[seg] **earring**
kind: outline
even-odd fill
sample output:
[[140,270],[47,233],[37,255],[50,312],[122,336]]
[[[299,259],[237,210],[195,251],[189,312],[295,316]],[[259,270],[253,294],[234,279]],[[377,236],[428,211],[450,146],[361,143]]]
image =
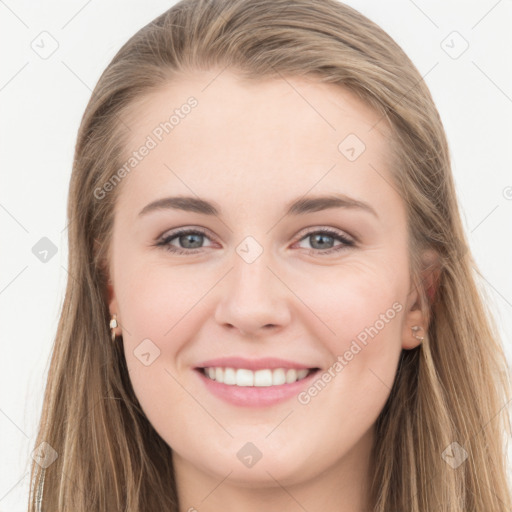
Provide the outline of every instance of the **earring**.
[[116,335],[115,330],[116,327],[118,327],[118,323],[116,318],[116,314],[113,314],[110,321],[111,334],[112,342],[115,342]]
[[423,341],[424,339],[424,337],[420,336],[417,335],[416,332],[422,328],[419,326],[414,326],[411,328],[414,333],[413,336],[420,341]]

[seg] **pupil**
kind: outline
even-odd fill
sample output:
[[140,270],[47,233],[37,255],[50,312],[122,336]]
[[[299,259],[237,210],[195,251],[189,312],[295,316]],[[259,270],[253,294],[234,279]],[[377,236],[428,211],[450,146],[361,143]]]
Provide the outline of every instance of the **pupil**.
[[[195,238],[193,237],[202,237],[202,235],[196,234],[190,234],[186,235],[183,235],[180,239],[181,242],[181,239],[185,239],[188,243],[190,240],[192,244],[194,243],[193,239]],[[196,247],[191,247],[187,246],[187,243],[185,243],[185,247],[192,248],[196,248],[200,247],[200,239],[198,242],[198,246]]]
[[321,247],[326,245],[321,241],[326,238],[331,239],[332,239],[332,237],[328,235],[322,234],[317,234],[319,235],[314,235],[313,238],[315,240],[315,244],[317,240],[320,239],[320,248],[324,248],[325,247]]

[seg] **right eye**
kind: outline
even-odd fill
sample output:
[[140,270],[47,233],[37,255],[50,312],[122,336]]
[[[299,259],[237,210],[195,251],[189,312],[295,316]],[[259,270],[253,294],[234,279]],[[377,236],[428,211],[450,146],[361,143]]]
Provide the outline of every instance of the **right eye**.
[[[206,232],[198,229],[179,229],[166,236],[157,243],[156,246],[162,247],[172,253],[179,254],[195,254],[200,247],[196,247],[194,245],[200,245],[202,240],[207,237]],[[177,238],[178,243],[185,245],[184,247],[177,247],[170,243]],[[193,247],[187,247],[190,243]]]

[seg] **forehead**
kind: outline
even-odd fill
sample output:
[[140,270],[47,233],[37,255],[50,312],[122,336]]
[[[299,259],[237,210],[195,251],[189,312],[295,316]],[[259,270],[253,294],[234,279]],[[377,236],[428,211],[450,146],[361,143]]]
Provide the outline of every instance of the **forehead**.
[[260,199],[295,197],[310,192],[317,193],[337,190],[357,196],[385,200],[383,193],[392,194],[389,183],[389,128],[382,116],[367,105],[353,92],[333,84],[321,83],[310,78],[285,77],[281,79],[245,80],[228,70],[221,72],[196,72],[180,76],[159,89],[138,99],[132,106],[126,119],[130,129],[126,147],[125,161],[143,146],[151,146],[144,157],[139,159],[123,185],[131,196],[148,200],[164,196],[164,191],[209,196],[214,192],[222,192],[222,197],[260,194]]
[[[173,139],[188,126],[199,132],[212,127],[219,127],[224,130],[211,132],[208,140],[214,140],[217,135],[225,135],[228,127],[241,136],[249,130],[254,137],[254,131],[261,127],[261,137],[272,135],[278,130],[280,137],[303,135],[307,139],[324,139],[327,134],[328,142],[336,143],[347,129],[353,129],[363,141],[372,141],[380,136],[388,137],[389,131],[386,120],[354,92],[337,84],[323,83],[311,77],[291,77],[256,79],[245,79],[230,70],[218,71],[204,71],[177,75],[165,85],[136,99],[129,110],[127,121],[131,129],[128,145],[134,146],[140,141],[140,137],[152,133],[157,123],[166,123],[175,113],[179,116],[173,120]],[[191,97],[197,101],[197,106],[190,110],[193,115],[184,114],[189,118],[185,126],[183,115],[179,112]],[[301,123],[291,125],[289,120],[301,118]],[[180,130],[174,129],[182,125]]]

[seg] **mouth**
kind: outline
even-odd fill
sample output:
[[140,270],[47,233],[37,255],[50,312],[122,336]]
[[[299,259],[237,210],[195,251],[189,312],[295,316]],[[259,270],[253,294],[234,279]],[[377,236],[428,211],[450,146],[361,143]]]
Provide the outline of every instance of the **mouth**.
[[275,357],[251,358],[233,356],[211,359],[203,361],[193,368],[208,392],[215,397],[231,405],[240,406],[265,407],[289,400],[298,395],[315,377],[320,371],[320,366],[309,366],[301,362]]
[[307,386],[311,384],[316,375],[321,371],[319,367],[307,367],[301,364],[279,359],[271,358],[256,360],[249,360],[241,358],[225,358],[207,361],[194,368],[205,388],[212,396],[230,405],[241,407],[255,407],[260,408],[282,403],[295,397]]
[[204,377],[212,381],[229,386],[246,387],[270,387],[281,386],[294,383],[305,379],[318,371],[320,368],[266,368],[253,371],[253,370],[245,368],[240,368],[213,366],[196,368]]

